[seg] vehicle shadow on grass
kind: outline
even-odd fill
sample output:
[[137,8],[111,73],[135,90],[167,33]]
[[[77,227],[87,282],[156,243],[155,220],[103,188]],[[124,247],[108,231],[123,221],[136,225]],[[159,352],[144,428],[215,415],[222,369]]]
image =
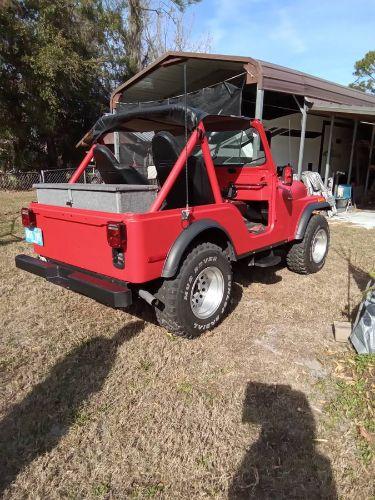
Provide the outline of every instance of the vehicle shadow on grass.
[[232,500],[259,499],[338,499],[330,461],[316,450],[316,426],[312,411],[305,395],[286,385],[271,385],[259,383],[248,383],[243,408],[243,422],[261,426],[258,440],[249,447],[237,472],[230,485],[228,498]]
[[135,321],[120,329],[112,338],[98,337],[91,339],[72,350],[52,368],[46,379],[40,383],[19,403],[15,405],[0,423],[0,493],[12,483],[20,472],[37,457],[52,450],[75,422],[79,416],[80,406],[94,393],[100,391],[111,368],[115,361],[118,348],[125,342],[129,341],[144,328],[144,323],[140,321]]
[[263,268],[258,267],[254,266],[248,266],[247,261],[240,261],[235,264],[233,268],[234,270],[234,281],[244,286],[248,286],[253,283],[274,284],[282,281],[282,277],[276,274],[276,272],[286,267],[286,263],[281,263],[275,266]]

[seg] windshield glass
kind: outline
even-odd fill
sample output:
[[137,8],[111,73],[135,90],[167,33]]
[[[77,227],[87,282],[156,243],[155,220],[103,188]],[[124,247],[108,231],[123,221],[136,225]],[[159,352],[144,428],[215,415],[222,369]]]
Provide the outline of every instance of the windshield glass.
[[[212,132],[208,134],[208,140],[211,153],[215,165],[226,165],[230,164],[239,165],[245,165],[247,164],[255,166],[264,163],[265,158],[265,154],[263,150],[258,132],[254,128],[250,128],[238,131],[230,131]],[[202,151],[198,151],[195,156],[200,156]]]

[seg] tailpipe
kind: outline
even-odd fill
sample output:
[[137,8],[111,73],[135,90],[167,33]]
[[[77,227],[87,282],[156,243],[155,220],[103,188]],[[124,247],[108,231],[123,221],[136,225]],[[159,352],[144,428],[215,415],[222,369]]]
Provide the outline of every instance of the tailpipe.
[[158,307],[157,306],[159,305],[159,299],[157,299],[157,297],[146,290],[142,289],[139,289],[138,292],[139,297],[140,297],[146,301],[149,305]]

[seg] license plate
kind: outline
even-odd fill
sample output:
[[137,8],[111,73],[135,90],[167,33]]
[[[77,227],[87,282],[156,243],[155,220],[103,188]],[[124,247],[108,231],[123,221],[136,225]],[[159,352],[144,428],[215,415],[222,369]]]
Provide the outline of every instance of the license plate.
[[40,246],[43,246],[43,238],[42,231],[41,229],[36,227],[32,228],[26,227],[25,230],[25,238],[26,242],[36,244]]

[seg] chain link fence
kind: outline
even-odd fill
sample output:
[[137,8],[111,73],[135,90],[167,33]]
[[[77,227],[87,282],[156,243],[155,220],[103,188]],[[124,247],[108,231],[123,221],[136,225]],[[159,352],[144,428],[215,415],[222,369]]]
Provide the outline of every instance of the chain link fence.
[[[65,183],[69,181],[76,169],[55,169],[51,170],[42,170],[40,173],[40,182],[47,183]],[[98,184],[102,183],[102,180],[99,171],[94,168],[96,167],[87,167],[81,176],[78,180],[79,183],[92,184]]]
[[32,187],[32,185],[40,181],[40,173],[38,172],[4,173],[0,172],[0,190],[17,190],[15,191],[30,190]]
[[[0,172],[0,190],[10,190],[19,191],[32,189],[33,184],[41,182],[42,183],[68,183],[75,170],[76,169],[56,169],[52,170],[43,170],[39,172],[12,172],[4,173]],[[93,167],[88,167],[77,182],[83,183],[98,184],[103,183],[99,172]]]

